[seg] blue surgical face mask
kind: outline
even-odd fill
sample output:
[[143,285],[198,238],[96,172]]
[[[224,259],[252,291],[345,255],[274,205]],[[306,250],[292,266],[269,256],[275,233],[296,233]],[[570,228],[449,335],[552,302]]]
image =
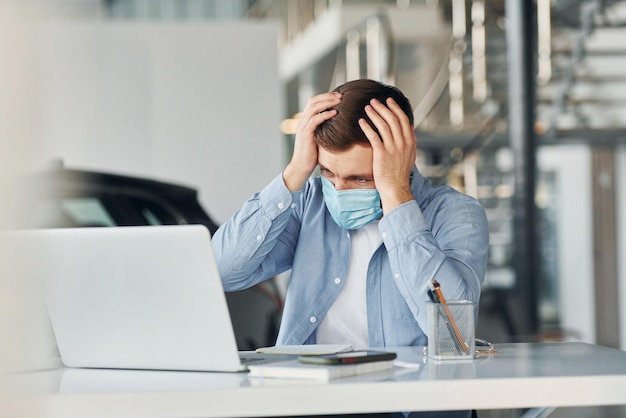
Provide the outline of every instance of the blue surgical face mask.
[[327,207],[334,221],[341,227],[352,230],[360,228],[381,217],[382,211],[379,192],[375,189],[351,189],[338,191],[330,181],[323,177],[321,177],[323,195]]

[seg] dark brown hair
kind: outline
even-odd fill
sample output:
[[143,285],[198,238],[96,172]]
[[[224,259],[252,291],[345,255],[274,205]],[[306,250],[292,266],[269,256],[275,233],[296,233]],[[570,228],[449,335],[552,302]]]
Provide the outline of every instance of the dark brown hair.
[[377,133],[379,132],[366,114],[364,108],[374,97],[384,104],[387,98],[392,97],[407,115],[411,124],[413,124],[413,112],[409,101],[399,89],[373,80],[362,79],[348,82],[338,87],[333,91],[342,93],[341,103],[332,108],[337,110],[337,115],[322,123],[315,131],[315,139],[318,145],[326,149],[334,151],[343,151],[349,149],[356,144],[370,144],[358,123],[359,118],[365,118]]

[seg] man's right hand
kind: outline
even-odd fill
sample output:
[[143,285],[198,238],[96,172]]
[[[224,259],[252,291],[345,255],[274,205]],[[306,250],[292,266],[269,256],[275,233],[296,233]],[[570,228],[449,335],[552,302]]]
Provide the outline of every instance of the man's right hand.
[[314,135],[315,131],[319,125],[336,115],[337,111],[328,109],[337,105],[341,99],[341,94],[333,92],[317,95],[310,99],[301,114],[298,122],[292,159],[283,172],[283,179],[288,189],[292,192],[302,189],[302,188],[317,165],[317,146]]

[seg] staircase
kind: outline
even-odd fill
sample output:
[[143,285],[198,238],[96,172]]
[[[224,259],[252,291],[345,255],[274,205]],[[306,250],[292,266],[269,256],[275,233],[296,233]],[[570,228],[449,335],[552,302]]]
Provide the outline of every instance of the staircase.
[[[506,135],[507,68],[504,0],[448,1],[413,4],[403,10],[394,5],[348,2],[336,7],[329,6],[297,36],[283,46],[281,68],[289,68],[283,74],[286,83],[293,82],[306,72],[315,71],[313,90],[326,91],[347,78],[373,77],[365,72],[345,74],[346,38],[353,32],[359,32],[368,18],[375,16],[387,21],[393,46],[384,46],[393,61],[387,64],[390,72],[379,77],[382,81],[392,82],[408,95],[416,110],[417,131],[421,133],[420,147],[424,150],[437,150],[480,146],[482,141],[475,139],[485,128],[485,123],[494,125],[487,131],[490,136],[496,129],[501,140]],[[604,0],[539,0],[537,14],[539,25],[538,47],[537,132],[549,141],[583,135],[589,129],[612,132],[626,129],[626,17],[626,1]],[[361,32],[361,56],[381,52],[364,49],[366,36]],[[301,63],[299,69],[289,61]]]
[[[555,27],[553,60],[554,64],[554,78],[548,83],[538,89],[538,123],[540,131],[545,132],[550,140],[587,135],[590,129],[594,130],[593,135],[604,141],[610,136],[621,135],[626,127],[626,1],[569,0],[569,14],[565,13],[557,21],[563,25]],[[573,14],[576,9],[579,13]]]
[[[420,150],[426,153],[425,160],[444,167],[438,171],[443,173],[470,152],[490,144],[497,147],[506,146],[508,90],[505,0],[238,0],[178,0],[155,2],[144,0],[108,0],[104,3],[111,19],[169,18],[194,19],[240,18],[277,20],[282,27],[280,71],[288,92],[288,113],[297,114],[309,95],[329,90],[349,79],[368,77],[395,84],[408,96],[415,108],[416,128],[420,138]],[[587,141],[592,128],[594,141],[609,142],[625,137],[626,113],[626,0],[535,0],[537,11],[537,132],[544,143]]]

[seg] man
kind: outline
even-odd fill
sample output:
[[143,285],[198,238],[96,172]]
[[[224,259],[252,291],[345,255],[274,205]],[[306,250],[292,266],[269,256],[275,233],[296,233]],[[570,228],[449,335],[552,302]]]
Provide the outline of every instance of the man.
[[[283,172],[252,198],[215,233],[213,243],[226,291],[234,291],[246,288],[292,268],[277,344],[351,343],[357,348],[393,346],[427,345],[426,307],[428,284],[433,278],[439,282],[448,300],[466,299],[478,302],[486,265],[488,246],[488,228],[484,210],[477,201],[446,186],[434,187],[419,172],[415,166],[417,140],[414,131],[412,110],[408,100],[398,89],[370,80],[356,80],[344,84],[330,93],[321,94],[310,99],[299,120],[292,159]],[[321,177],[310,178],[318,165]]]

